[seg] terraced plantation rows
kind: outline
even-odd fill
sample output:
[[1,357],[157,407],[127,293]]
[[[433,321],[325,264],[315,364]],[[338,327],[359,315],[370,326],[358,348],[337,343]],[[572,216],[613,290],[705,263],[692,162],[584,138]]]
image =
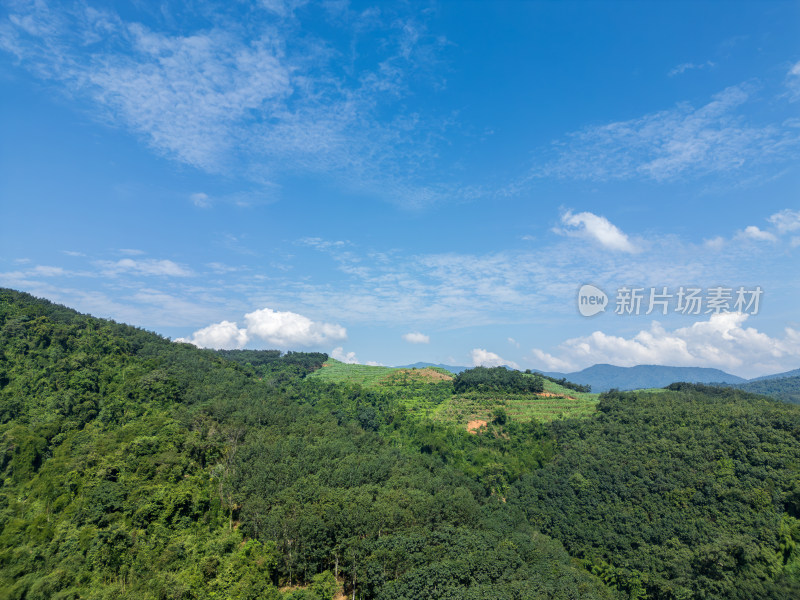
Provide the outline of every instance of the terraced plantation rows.
[[517,394],[474,392],[453,395],[451,387],[446,385],[454,375],[441,368],[410,369],[352,364],[348,364],[330,358],[323,366],[308,377],[335,382],[347,382],[363,386],[391,391],[397,400],[413,413],[442,422],[468,427],[471,423],[491,420],[496,409],[502,408],[510,419],[523,422],[532,420],[549,421],[560,418],[583,417],[591,415],[596,409],[598,394],[574,391],[548,380],[544,380],[544,391],[539,394]]

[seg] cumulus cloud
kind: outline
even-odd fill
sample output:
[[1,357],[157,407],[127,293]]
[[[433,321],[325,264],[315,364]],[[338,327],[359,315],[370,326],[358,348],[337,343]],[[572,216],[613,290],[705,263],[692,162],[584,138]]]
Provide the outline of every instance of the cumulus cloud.
[[785,209],[768,217],[768,221],[774,225],[779,233],[782,234],[800,230],[800,210]]
[[800,331],[790,328],[785,329],[783,337],[772,337],[744,324],[750,315],[742,313],[718,313],[710,316],[709,320],[668,331],[659,322],[653,322],[648,330],[643,330],[628,338],[596,331],[587,336],[569,339],[560,345],[558,355],[549,354],[538,349],[532,351],[533,359],[547,369],[573,370],[599,363],[608,363],[620,366],[632,366],[642,364],[655,364],[673,366],[698,366],[718,368],[746,377],[750,377],[793,369],[800,365]]
[[508,366],[516,369],[520,368],[518,364],[511,360],[503,358],[497,354],[480,348],[475,348],[470,352],[473,366],[483,366],[487,367]]
[[628,236],[604,217],[596,215],[590,212],[573,213],[572,211],[566,211],[560,219],[565,228],[556,228],[556,232],[566,235],[589,239],[610,250],[631,253],[639,252],[639,248],[631,242]]
[[532,356],[537,368],[541,368],[543,365],[543,370],[558,371],[573,371],[576,365],[568,359],[560,358],[554,356],[539,349],[533,349],[531,352]]
[[202,348],[225,349],[239,349],[244,347],[248,340],[248,335],[246,329],[240,329],[235,322],[223,321],[222,322],[210,325],[195,332],[190,339],[184,338],[177,338],[175,341],[179,342],[190,343]]
[[316,347],[332,342],[346,340],[347,336],[345,328],[339,325],[313,321],[305,316],[290,311],[277,311],[267,308],[245,314],[248,334],[279,347],[285,348],[297,346]]
[[209,197],[207,194],[200,192],[190,194],[190,199],[195,206],[199,208],[211,208],[211,202]]
[[358,360],[355,352],[345,352],[343,347],[336,347],[331,351],[330,356],[335,359],[341,362],[349,364],[358,364]]
[[740,239],[747,239],[755,241],[760,241],[773,242],[777,241],[777,237],[773,233],[762,230],[756,226],[748,226],[742,231],[738,233],[736,237]]
[[418,332],[411,332],[403,335],[402,338],[406,342],[414,344],[429,344],[430,340],[429,336]]
[[724,247],[726,242],[724,238],[720,236],[715,237],[710,239],[705,240],[704,243],[705,246],[713,250],[720,250]]
[[346,329],[340,325],[314,321],[302,315],[288,311],[275,311],[268,307],[245,314],[244,318],[245,328],[239,328],[235,322],[223,321],[196,331],[189,339],[181,338],[175,341],[188,342],[201,347],[214,348],[243,348],[249,341],[260,340],[278,349],[291,349],[299,347],[313,347],[318,348],[329,344],[347,339]]

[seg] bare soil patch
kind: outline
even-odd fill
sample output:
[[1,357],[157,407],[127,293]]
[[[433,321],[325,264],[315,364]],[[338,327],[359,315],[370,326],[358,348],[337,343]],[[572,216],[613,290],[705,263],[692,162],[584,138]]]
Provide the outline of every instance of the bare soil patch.
[[467,429],[469,432],[474,434],[478,432],[479,429],[486,426],[488,422],[485,420],[472,420],[467,423]]

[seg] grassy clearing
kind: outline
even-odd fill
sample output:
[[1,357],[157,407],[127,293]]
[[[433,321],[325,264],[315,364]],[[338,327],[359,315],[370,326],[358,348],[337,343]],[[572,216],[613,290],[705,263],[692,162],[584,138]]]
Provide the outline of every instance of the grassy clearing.
[[544,391],[551,394],[560,395],[584,401],[596,401],[599,395],[596,393],[578,392],[564,387],[558,384],[545,379],[543,380],[544,386]]
[[466,426],[470,421],[481,420],[491,421],[494,411],[498,408],[503,408],[511,420],[523,422],[532,420],[549,421],[560,418],[572,418],[589,416],[595,412],[597,402],[596,398],[568,398],[561,396],[550,397],[531,394],[499,395],[480,393],[467,393],[453,396],[432,411],[432,419]]
[[320,369],[308,376],[311,378],[316,378],[335,382],[350,383],[355,383],[364,386],[369,386],[378,385],[380,381],[398,369],[392,367],[378,366],[372,366],[356,364],[347,364],[332,358],[329,358]]
[[414,414],[422,418],[429,418],[439,421],[466,426],[470,421],[491,419],[496,408],[502,407],[510,419],[524,422],[532,420],[549,421],[560,418],[583,417],[593,414],[597,404],[598,394],[577,392],[550,381],[544,380],[544,391],[542,395],[528,394],[470,393],[453,395],[448,384],[452,374],[441,368],[407,369],[350,364],[343,363],[330,358],[323,367],[309,376],[330,381],[354,383],[367,387],[377,387],[396,391],[398,401]]

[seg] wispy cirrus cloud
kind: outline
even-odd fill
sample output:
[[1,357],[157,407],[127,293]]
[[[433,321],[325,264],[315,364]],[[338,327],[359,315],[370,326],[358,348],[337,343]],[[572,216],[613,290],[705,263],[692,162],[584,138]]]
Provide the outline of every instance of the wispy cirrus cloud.
[[668,76],[673,77],[682,74],[687,71],[692,70],[699,70],[716,67],[716,64],[710,60],[703,63],[694,63],[690,62],[679,64],[669,71]]
[[140,275],[157,276],[187,277],[193,275],[192,270],[167,259],[141,259],[137,260],[128,258],[115,261],[97,261],[97,265],[102,268],[104,273],[108,275],[114,275],[122,273],[131,273]]
[[788,89],[790,98],[792,101],[796,101],[800,99],[800,61],[799,61],[792,65],[787,74],[785,80],[785,84]]
[[[235,173],[255,183],[267,185],[287,172],[318,172],[403,203],[417,204],[434,201],[453,186],[423,183],[419,171],[433,172],[431,162],[436,156],[436,133],[450,121],[441,115],[424,116],[408,110],[402,100],[413,94],[418,85],[442,85],[442,80],[429,74],[447,40],[429,33],[419,16],[392,8],[358,13],[344,7],[311,7],[305,12],[320,13],[344,35],[324,36],[295,16],[296,2],[270,2],[250,11],[248,25],[229,20],[222,5],[203,6],[205,19],[176,33],[148,12],[146,22],[123,18],[112,10],[81,3],[49,6],[38,2],[20,2],[10,7],[7,21],[0,26],[0,49],[15,56],[18,63],[71,98],[90,102],[85,110],[114,126],[126,128],[142,138],[155,152],[210,173]],[[352,55],[365,33],[380,32],[381,44],[370,41],[371,47],[361,55]],[[191,201],[203,207],[209,199],[195,195]]]
[[603,181],[641,179],[663,181],[731,172],[770,162],[785,162],[795,157],[800,146],[800,131],[782,124],[749,124],[743,113],[742,107],[754,98],[756,85],[743,84],[730,87],[713,96],[710,102],[697,108],[688,103],[682,103],[672,108],[633,119],[582,129],[553,144],[552,151],[556,156],[534,168],[529,177],[553,177]]

